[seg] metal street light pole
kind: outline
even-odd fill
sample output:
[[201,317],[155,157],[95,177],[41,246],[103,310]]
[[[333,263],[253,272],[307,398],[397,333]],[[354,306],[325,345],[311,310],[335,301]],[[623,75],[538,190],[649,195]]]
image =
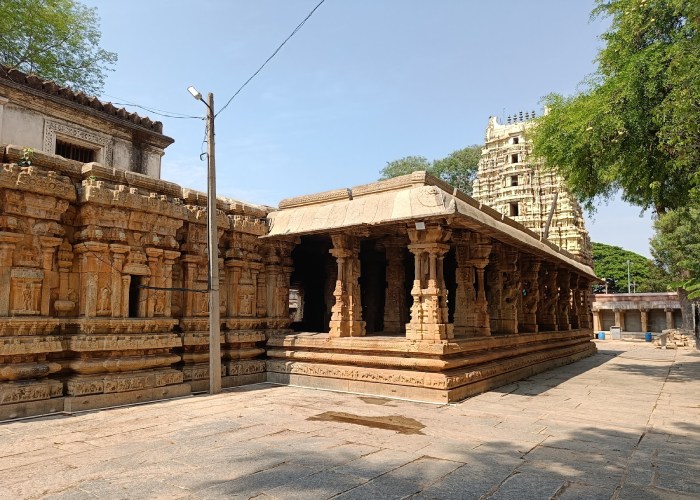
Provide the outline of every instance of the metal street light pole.
[[188,91],[192,94],[194,98],[201,101],[207,106],[208,134],[208,176],[207,199],[207,223],[209,263],[208,267],[209,309],[209,394],[217,394],[221,392],[221,369],[220,336],[219,283],[218,240],[216,197],[215,152],[214,109],[214,98],[212,93],[208,93],[208,102],[204,100],[199,92],[193,87],[188,87]]

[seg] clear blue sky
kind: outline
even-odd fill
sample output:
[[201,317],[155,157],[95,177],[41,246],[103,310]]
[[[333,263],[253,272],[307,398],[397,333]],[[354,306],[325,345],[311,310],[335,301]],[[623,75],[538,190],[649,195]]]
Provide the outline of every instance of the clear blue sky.
[[[540,109],[539,99],[548,92],[573,93],[584,76],[592,72],[605,21],[588,22],[593,0],[503,0],[495,2],[456,0],[328,0],[221,115],[216,122],[218,194],[273,206],[286,197],[372,182],[387,162],[408,155],[422,155],[434,160],[472,143],[482,143],[488,116]],[[213,92],[219,109],[306,15],[319,0],[159,0],[83,0],[87,5],[99,7],[104,48],[119,53],[116,71],[109,75],[102,98],[115,102],[131,101],[148,107],[203,116],[204,105],[193,100],[185,88],[194,84],[202,93]],[[163,159],[162,178],[205,191],[206,167],[199,157],[205,128],[202,121],[161,118],[130,108],[163,121],[165,133],[175,139]],[[618,245],[649,256],[650,217],[639,218],[639,209],[616,202],[601,206],[588,226],[593,240]]]

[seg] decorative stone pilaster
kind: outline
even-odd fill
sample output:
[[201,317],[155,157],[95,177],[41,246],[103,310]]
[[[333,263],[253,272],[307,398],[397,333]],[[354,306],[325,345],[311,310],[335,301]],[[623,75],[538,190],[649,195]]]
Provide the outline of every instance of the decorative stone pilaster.
[[558,330],[557,317],[557,303],[559,296],[557,282],[557,270],[550,266],[543,264],[539,276],[540,300],[536,312],[537,322],[539,331],[554,331]]
[[105,266],[109,266],[108,244],[96,242],[84,242],[75,246],[75,251],[81,255],[80,266],[81,285],[80,314],[87,318],[107,315],[111,315],[111,291],[107,282],[111,282],[111,272],[105,272]]
[[409,250],[414,256],[415,273],[413,287],[411,291],[413,302],[411,309],[411,320],[406,326],[406,335],[408,339],[419,340],[440,340],[453,338],[453,325],[448,323],[447,290],[444,282],[443,267],[443,260],[445,255],[449,250],[450,230],[445,229],[438,225],[431,225],[422,231],[411,227],[407,230],[410,239]]
[[[165,278],[164,287],[168,289],[164,291],[164,300],[165,302],[163,312],[163,316],[167,317],[171,317],[172,313],[172,290],[170,290],[173,286],[173,266],[176,259],[180,256],[180,252],[174,251],[168,251],[164,251],[163,270],[163,274]],[[156,307],[156,311],[158,311],[158,307]]]
[[23,235],[2,231],[0,234],[0,289],[6,291],[0,294],[0,316],[9,316],[10,308],[11,277],[13,261],[13,256],[16,245],[24,238]]
[[385,248],[386,264],[386,282],[383,327],[384,333],[393,334],[401,333],[405,327],[406,309],[405,270],[403,260],[404,256],[405,240],[395,237],[383,239],[380,244]]
[[[111,311],[113,317],[125,317],[122,305],[124,298],[122,270],[125,262],[126,256],[130,249],[128,245],[111,244],[109,248],[111,255]],[[128,295],[128,286],[127,288],[127,297]]]
[[358,280],[360,276],[359,247],[359,241],[358,237],[342,234],[332,235],[333,248],[329,251],[337,260],[337,276],[335,288],[333,293],[335,302],[331,310],[331,318],[329,328],[329,337],[353,337],[365,335],[365,323],[362,319],[361,297],[359,284]]
[[522,285],[522,297],[520,310],[522,314],[519,318],[518,328],[519,332],[530,333],[538,333],[537,314],[537,310],[540,299],[539,280],[539,272],[541,265],[541,261],[531,256],[523,256],[520,261],[520,265]]

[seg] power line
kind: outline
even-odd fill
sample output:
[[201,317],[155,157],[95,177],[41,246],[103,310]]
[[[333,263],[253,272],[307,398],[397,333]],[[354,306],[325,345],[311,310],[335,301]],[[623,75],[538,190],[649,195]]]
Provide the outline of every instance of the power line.
[[297,26],[291,33],[264,62],[241,86],[219,111],[215,113],[214,117],[216,117],[226,109],[233,100],[247,85],[251,81],[257,76],[260,72],[276,55],[281,49],[304,25],[307,21],[324,2],[326,0],[321,0],[309,13]]
[[119,97],[107,94],[103,94],[107,97],[109,97],[125,102],[113,102],[112,104],[120,106],[131,106],[139,108],[156,115],[176,119],[198,119],[202,120],[206,118],[201,116],[189,115],[181,113],[158,109],[144,106],[124,99]]

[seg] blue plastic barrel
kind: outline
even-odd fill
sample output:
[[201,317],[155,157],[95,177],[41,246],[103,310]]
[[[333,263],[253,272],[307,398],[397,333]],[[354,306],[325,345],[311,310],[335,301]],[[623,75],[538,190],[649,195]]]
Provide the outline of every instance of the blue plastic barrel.
[[605,333],[601,331],[601,332],[598,333],[598,339],[601,340],[605,340]]
[[652,333],[650,332],[646,332],[645,335],[645,341],[648,342],[652,342]]

